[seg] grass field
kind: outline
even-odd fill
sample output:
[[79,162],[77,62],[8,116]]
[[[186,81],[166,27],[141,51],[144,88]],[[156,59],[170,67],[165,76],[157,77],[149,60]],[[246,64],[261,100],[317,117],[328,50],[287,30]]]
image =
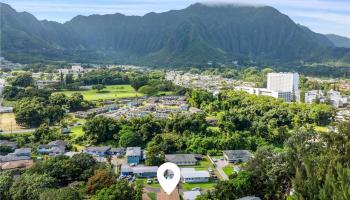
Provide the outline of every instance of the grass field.
[[154,178],[152,178],[153,182],[151,184],[147,184],[147,178],[137,178],[136,181],[137,183],[141,183],[145,186],[148,186],[154,188],[160,188],[160,184],[158,183],[159,184],[154,183]]
[[81,93],[84,97],[85,100],[93,101],[96,100],[100,100],[98,99],[104,100],[121,98],[140,97],[144,95],[141,93],[136,92],[130,85],[108,85],[110,86],[106,86],[106,88],[99,92],[97,90],[93,90],[73,91],[69,91],[57,92],[59,93],[63,93],[67,95],[68,96],[72,95],[74,93]]
[[214,182],[210,182],[206,183],[184,183],[182,186],[184,190],[191,190],[192,188],[199,187],[202,189],[208,189],[212,188],[217,184]]
[[229,165],[225,167],[224,166],[223,170],[227,176],[230,176],[233,172],[233,166],[231,165]]
[[84,134],[82,126],[76,126],[71,129],[71,134],[73,138],[76,138],[81,136],[84,135]]
[[3,113],[1,114],[0,115],[0,130],[1,128],[4,132],[7,131],[11,131],[11,127],[12,127],[12,131],[24,130],[22,129],[25,129],[16,124],[15,117],[14,113]]

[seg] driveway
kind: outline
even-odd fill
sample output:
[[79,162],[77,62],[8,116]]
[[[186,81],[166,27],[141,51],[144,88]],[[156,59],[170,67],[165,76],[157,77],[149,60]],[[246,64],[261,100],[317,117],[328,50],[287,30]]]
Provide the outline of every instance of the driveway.
[[225,160],[216,159],[216,162],[214,162],[210,156],[208,156],[211,161],[214,165],[217,170],[221,176],[222,178],[222,180],[228,180],[229,178],[223,170],[223,166],[224,167],[228,165],[228,162]]

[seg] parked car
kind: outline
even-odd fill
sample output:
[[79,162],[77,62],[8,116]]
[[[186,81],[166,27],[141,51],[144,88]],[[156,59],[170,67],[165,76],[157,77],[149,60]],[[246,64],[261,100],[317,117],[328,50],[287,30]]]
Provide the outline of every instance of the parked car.
[[211,168],[208,168],[208,171],[211,173],[215,171]]
[[201,191],[201,188],[199,187],[194,187],[196,188],[192,188],[192,191]]
[[215,180],[217,180],[219,178],[215,175],[214,175],[211,177]]
[[147,184],[151,184],[152,183],[152,179],[147,178],[149,179],[147,179]]
[[158,179],[156,178],[154,178],[154,183],[159,183]]

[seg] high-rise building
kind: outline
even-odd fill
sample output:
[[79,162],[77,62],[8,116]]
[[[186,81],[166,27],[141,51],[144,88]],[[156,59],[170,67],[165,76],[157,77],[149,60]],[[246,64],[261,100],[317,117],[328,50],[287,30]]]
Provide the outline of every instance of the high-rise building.
[[270,90],[280,92],[290,92],[292,95],[292,100],[299,100],[299,91],[298,87],[299,83],[299,74],[297,73],[269,73],[267,77],[267,89]]

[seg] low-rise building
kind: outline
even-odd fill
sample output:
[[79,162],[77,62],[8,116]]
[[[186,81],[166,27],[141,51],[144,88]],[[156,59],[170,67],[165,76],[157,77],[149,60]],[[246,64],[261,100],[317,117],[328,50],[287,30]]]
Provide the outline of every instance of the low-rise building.
[[31,148],[18,148],[20,149],[15,149],[14,153],[13,154],[17,156],[26,156],[30,157],[31,155]]
[[246,196],[248,197],[243,197],[236,200],[262,200],[258,197],[252,196]]
[[84,153],[94,156],[101,157],[109,155],[108,153],[111,148],[112,147],[106,146],[90,146],[92,147],[87,147],[87,148],[83,150],[83,154]]
[[157,177],[157,174],[158,166],[135,166],[137,167],[133,167],[132,170],[133,174],[137,177],[143,178],[150,177]]
[[183,194],[183,199],[186,200],[194,200],[199,196],[201,195],[201,192],[199,191],[184,191]]
[[196,183],[205,182],[209,182],[210,175],[208,171],[198,171],[193,168],[181,168],[181,181],[184,183]]
[[229,163],[242,162],[246,162],[252,158],[252,154],[247,150],[225,150],[227,151],[223,151],[223,155],[226,161],[231,162]]
[[12,148],[13,150],[17,148],[17,144],[14,142],[13,142],[6,140],[0,140],[0,146],[6,146]]
[[197,160],[193,154],[167,154],[166,156],[165,154],[166,161],[169,162],[173,163],[179,166],[194,165],[198,164],[197,163]]
[[127,159],[127,163],[130,164],[139,164],[142,158],[142,154],[141,149],[140,147],[127,147],[126,153]]

